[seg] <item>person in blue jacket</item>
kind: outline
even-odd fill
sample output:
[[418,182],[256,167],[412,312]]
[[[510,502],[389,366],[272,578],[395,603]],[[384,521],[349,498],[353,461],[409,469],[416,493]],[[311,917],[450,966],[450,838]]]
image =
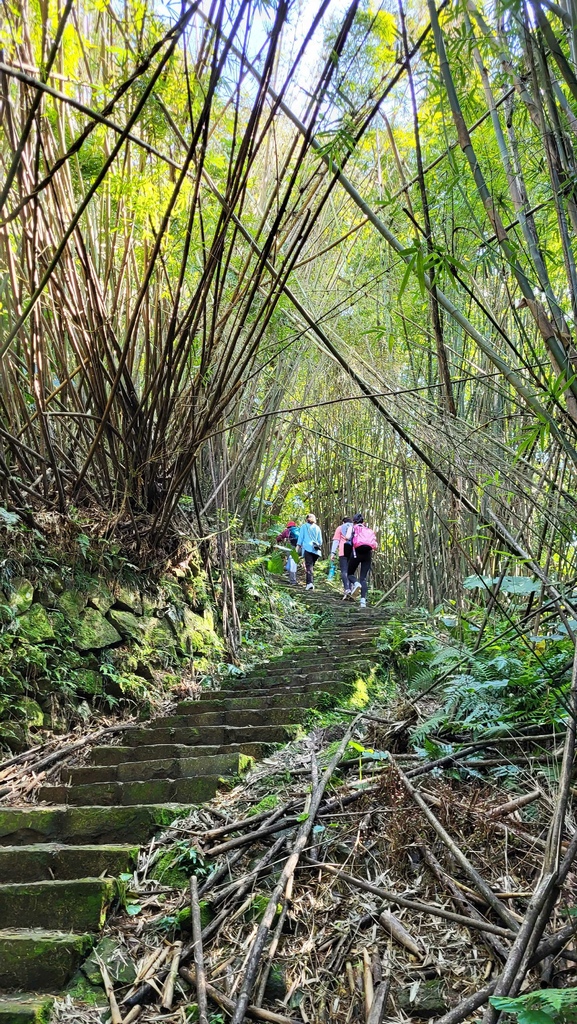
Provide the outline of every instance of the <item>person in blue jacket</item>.
[[316,517],[312,513],[308,513],[303,524],[301,525],[297,541],[297,551],[304,557],[306,573],[306,590],[314,590],[313,579],[313,575],[314,565],[320,556],[322,549],[322,534],[320,528],[316,522]]

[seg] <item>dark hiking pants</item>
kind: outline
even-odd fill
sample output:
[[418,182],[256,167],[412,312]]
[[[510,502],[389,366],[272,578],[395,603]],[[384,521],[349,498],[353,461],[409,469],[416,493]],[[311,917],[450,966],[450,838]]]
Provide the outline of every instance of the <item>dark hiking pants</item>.
[[363,545],[356,548],[348,564],[348,585],[350,590],[356,581],[356,572],[360,565],[359,581],[361,585],[361,597],[366,598],[368,590],[368,577],[370,572],[372,555],[372,549],[368,546]]
[[320,555],[305,550],[304,556],[306,575],[306,584],[313,584],[313,572],[314,566]]
[[346,592],[350,590],[350,585],[348,581],[348,568],[349,564],[350,556],[346,555],[339,556],[339,567],[343,584],[344,590]]

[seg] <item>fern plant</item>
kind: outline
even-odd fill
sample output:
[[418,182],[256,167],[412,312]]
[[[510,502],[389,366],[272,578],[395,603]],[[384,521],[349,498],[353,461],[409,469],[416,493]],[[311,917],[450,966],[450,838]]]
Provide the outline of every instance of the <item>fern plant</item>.
[[567,989],[543,989],[525,994],[516,998],[508,997],[491,997],[490,1002],[496,1009],[516,1017],[518,1024],[575,1024],[577,1020],[577,988]]

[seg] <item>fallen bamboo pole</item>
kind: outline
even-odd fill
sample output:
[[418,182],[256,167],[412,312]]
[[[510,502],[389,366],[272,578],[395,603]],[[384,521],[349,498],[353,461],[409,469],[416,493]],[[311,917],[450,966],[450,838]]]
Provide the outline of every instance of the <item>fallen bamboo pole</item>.
[[[258,1021],[263,1021],[269,1024],[303,1024],[294,1018],[290,1018],[284,1015],[249,1004],[244,1011],[246,1015]],[[214,1002],[228,1013],[232,1014],[234,1007],[234,1001],[212,985],[207,982],[206,986],[207,996]],[[186,967],[181,967],[180,974],[192,987],[196,987],[196,980],[195,973]]]
[[312,795],[307,819],[300,826],[292,851],[281,873],[279,880],[272,893],[257,932],[249,957],[242,986],[231,1020],[231,1024],[242,1024],[245,1014],[268,933],[275,917],[279,903],[283,904],[287,884],[293,876],[299,860],[307,845],[326,787],[345,751],[359,718],[355,718],[340,743],[334,756],[321,778],[318,786]]
[[194,950],[195,974],[199,1024],[208,1024],[206,984],[203,949],[201,920],[198,893],[198,883],[196,875],[190,877],[190,888],[192,927]]

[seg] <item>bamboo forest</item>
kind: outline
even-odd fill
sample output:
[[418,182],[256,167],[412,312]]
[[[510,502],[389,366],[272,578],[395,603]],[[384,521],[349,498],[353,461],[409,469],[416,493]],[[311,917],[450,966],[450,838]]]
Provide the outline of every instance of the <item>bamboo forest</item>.
[[571,1024],[577,1021],[577,0],[0,0],[0,1024],[244,1024]]

